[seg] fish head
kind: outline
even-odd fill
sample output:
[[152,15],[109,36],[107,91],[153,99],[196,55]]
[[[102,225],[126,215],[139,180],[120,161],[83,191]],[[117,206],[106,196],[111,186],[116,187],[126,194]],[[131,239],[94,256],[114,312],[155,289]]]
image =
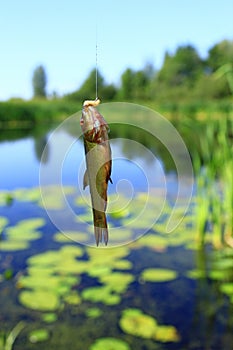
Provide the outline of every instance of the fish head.
[[80,121],[81,128],[85,139],[90,142],[100,143],[104,141],[105,141],[106,134],[108,131],[108,127],[107,123],[103,117],[96,108],[90,105],[84,106],[86,105],[83,106],[82,115]]

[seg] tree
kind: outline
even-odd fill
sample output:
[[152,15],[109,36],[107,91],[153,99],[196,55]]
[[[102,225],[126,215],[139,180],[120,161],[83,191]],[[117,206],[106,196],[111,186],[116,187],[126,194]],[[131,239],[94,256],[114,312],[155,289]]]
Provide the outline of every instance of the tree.
[[203,69],[203,63],[196,50],[193,46],[189,45],[184,46],[179,46],[173,56],[167,53],[166,53],[163,66],[158,75],[159,81],[164,82],[169,86],[174,86],[181,85],[185,84],[189,86],[194,86],[195,82],[200,75]]
[[225,40],[224,40],[216,44],[209,50],[207,59],[206,64],[211,73],[214,72],[222,66],[227,63],[231,63],[232,62],[233,54],[233,41]]
[[[96,95],[96,69],[93,69],[78,91],[78,93],[82,99],[93,99]],[[97,85],[99,96],[104,84],[104,79],[100,72],[98,70],[97,73]]]
[[46,97],[46,90],[47,78],[45,70],[43,66],[41,65],[34,70],[32,81],[33,87],[33,91],[34,97]]
[[130,99],[133,97],[134,81],[135,74],[132,69],[128,68],[127,68],[121,77],[121,88],[119,93],[119,97],[126,100],[129,99]]
[[121,77],[121,87],[119,93],[119,98],[121,98],[125,100],[140,99],[145,99],[149,97],[148,88],[149,90],[149,85],[154,73],[153,67],[152,65],[146,64],[143,70],[133,71],[132,69],[128,68],[125,70]]
[[[71,100],[76,100],[83,101],[87,99],[94,99],[96,96],[96,69],[93,69],[90,73],[87,78],[83,83],[80,88],[72,93],[66,95],[66,99],[67,98]],[[97,73],[97,93],[99,98],[106,101],[113,100],[117,92],[117,90],[113,84],[108,85],[104,83],[104,79],[100,72],[98,70]]]

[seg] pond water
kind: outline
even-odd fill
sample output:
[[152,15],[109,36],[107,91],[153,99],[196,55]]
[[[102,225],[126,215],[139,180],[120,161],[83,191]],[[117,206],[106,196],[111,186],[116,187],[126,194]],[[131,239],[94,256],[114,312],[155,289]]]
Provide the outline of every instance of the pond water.
[[[17,335],[14,348],[20,350],[38,349],[42,346],[46,349],[131,349],[231,349],[233,341],[232,303],[219,287],[218,280],[210,277],[214,254],[207,245],[203,251],[197,251],[194,242],[195,230],[192,219],[193,199],[187,210],[192,180],[184,175],[180,185],[174,166],[167,164],[166,150],[162,151],[158,145],[151,147],[141,140],[117,136],[117,128],[113,129],[111,144],[113,159],[112,181],[114,185],[109,184],[109,204],[108,219],[110,235],[108,247],[95,247],[88,189],[82,190],[82,178],[85,167],[83,144],[79,134],[74,131],[75,125],[71,128],[63,125],[38,132],[22,137],[12,136],[12,130],[5,130],[0,146],[1,173],[0,177],[0,349],[2,339],[22,320],[22,329]],[[180,202],[175,215],[184,217],[183,221],[171,232],[167,233],[166,224],[171,215],[177,196],[179,185],[181,194]]]

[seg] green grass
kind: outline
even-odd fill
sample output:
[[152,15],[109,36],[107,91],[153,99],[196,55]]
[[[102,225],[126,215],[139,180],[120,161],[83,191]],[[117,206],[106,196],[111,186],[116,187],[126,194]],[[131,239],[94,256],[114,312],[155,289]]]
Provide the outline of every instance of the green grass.
[[232,172],[233,166],[233,146],[232,142],[233,128],[233,122],[232,118],[225,118],[214,120],[210,119],[205,123],[205,127],[201,129],[199,124],[198,133],[199,152],[194,149],[193,154],[193,162],[195,171],[197,187],[196,202],[196,214],[194,218],[197,230],[197,242],[202,245],[204,243],[206,234],[209,229],[212,233],[212,242],[214,247],[219,248],[226,243],[233,246],[232,237],[233,217],[232,219],[233,203],[233,176]]

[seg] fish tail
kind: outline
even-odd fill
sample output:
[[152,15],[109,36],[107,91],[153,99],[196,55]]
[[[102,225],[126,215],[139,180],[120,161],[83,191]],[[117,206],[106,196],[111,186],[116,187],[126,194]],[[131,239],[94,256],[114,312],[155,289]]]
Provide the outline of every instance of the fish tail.
[[96,211],[98,210],[93,209],[94,219],[94,230],[97,247],[99,244],[99,242],[102,242],[102,237],[104,240],[105,245],[107,245],[108,241],[108,230],[106,216],[104,212]]

